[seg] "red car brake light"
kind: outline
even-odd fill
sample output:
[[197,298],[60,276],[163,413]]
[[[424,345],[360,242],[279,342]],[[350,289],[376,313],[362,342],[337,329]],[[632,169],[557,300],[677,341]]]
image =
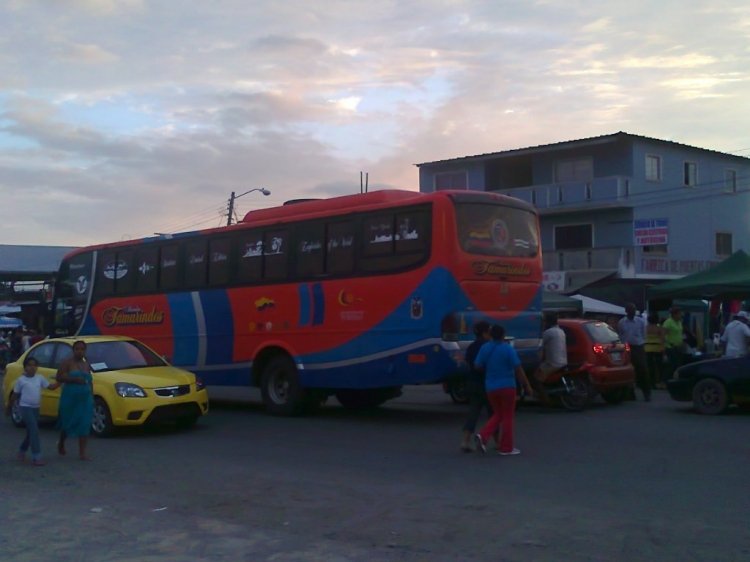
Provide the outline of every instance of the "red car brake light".
[[595,344],[592,348],[595,354],[603,354],[605,351],[605,347],[601,344]]
[[629,343],[625,343],[625,350],[626,352],[630,352],[630,345]]

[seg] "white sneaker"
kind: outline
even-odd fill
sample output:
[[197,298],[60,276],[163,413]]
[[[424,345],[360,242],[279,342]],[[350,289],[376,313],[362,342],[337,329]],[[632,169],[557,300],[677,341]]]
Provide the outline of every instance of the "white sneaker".
[[482,453],[486,453],[487,451],[486,446],[481,437],[479,434],[475,434],[474,437],[474,441],[476,448],[477,451]]
[[508,452],[498,451],[498,454],[504,456],[514,455],[518,455],[522,452],[519,449],[515,448]]

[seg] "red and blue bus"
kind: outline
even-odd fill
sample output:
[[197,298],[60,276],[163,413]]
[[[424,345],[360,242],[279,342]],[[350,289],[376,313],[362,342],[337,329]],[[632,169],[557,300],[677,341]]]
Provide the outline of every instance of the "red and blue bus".
[[318,200],[310,200],[249,212],[240,223],[226,227],[81,248],[64,257],[58,275],[53,306],[56,334],[119,334],[138,338],[179,366],[197,373],[207,385],[259,386],[268,412],[292,415],[335,395],[345,407],[374,406],[400,394],[402,385],[436,383],[447,380],[464,370],[463,349],[472,338],[472,325],[480,319],[503,324],[525,364],[538,360],[542,322],[542,268],[537,211],[522,201],[497,194],[465,191],[444,191],[428,194],[394,189]]

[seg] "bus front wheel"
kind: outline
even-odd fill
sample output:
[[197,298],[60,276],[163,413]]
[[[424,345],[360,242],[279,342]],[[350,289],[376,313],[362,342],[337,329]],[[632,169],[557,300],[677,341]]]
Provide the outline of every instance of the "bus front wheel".
[[264,404],[268,412],[274,415],[280,415],[287,416],[301,413],[306,403],[306,394],[300,384],[297,369],[290,357],[281,355],[271,359],[265,367],[263,371],[261,383],[261,392]]

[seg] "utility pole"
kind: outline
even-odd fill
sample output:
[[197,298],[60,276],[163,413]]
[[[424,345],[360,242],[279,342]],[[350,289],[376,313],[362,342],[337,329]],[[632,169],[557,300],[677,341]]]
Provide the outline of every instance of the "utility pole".
[[228,209],[227,226],[231,226],[233,217],[235,204],[235,200],[247,194],[252,192],[257,191],[261,193],[265,196],[269,196],[271,193],[269,189],[263,188],[253,188],[237,196],[234,191],[232,191],[228,202]]
[[231,226],[234,209],[234,204],[236,197],[235,198],[235,193],[236,192],[232,191],[229,200],[228,205],[228,209],[227,226]]

